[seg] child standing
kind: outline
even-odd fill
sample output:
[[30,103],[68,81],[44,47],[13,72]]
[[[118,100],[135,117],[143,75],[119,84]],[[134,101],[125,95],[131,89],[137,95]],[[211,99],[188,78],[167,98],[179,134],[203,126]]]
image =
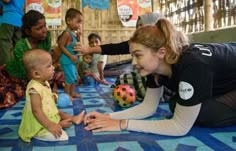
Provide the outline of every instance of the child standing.
[[78,75],[76,67],[76,64],[78,60],[78,56],[76,54],[73,50],[73,48],[79,38],[79,32],[76,31],[81,31],[82,27],[83,20],[83,16],[81,12],[79,10],[72,8],[70,8],[66,13],[65,17],[65,21],[67,25],[67,29],[63,32],[58,42],[59,48],[61,49],[62,53],[60,59],[60,64],[65,76],[65,85],[64,89],[65,93],[69,94],[72,100],[75,96],[77,98],[82,96],[79,94],[74,91],[78,78]]
[[[93,59],[91,69],[92,67],[92,71],[96,74],[96,76],[100,78],[100,83],[107,85],[109,85],[109,84],[104,78],[104,68],[106,64],[107,60],[107,55],[95,54],[93,54]],[[91,33],[88,37],[89,46],[91,47],[95,47],[100,45],[101,43],[101,38],[98,34],[94,33]]]
[[19,129],[19,135],[21,139],[29,143],[33,137],[40,140],[49,141],[57,141],[68,140],[68,136],[63,129],[64,128],[70,127],[72,123],[76,124],[80,124],[83,119],[84,115],[84,111],[80,113],[80,114],[76,116],[72,116],[65,113],[57,109],[55,104],[55,100],[58,96],[54,93],[52,93],[48,80],[52,80],[54,73],[54,67],[52,64],[52,59],[49,53],[44,50],[39,49],[35,49],[25,52],[23,58],[23,62],[27,75],[30,80],[27,86],[26,93],[26,97],[25,106],[23,110],[22,119]]
[[82,84],[87,85],[95,85],[96,82],[100,83],[102,82],[101,79],[99,79],[95,73],[91,70],[91,66],[93,61],[93,54],[85,54],[87,55],[83,55],[83,59],[79,64],[78,70],[80,78],[81,78],[82,82]]

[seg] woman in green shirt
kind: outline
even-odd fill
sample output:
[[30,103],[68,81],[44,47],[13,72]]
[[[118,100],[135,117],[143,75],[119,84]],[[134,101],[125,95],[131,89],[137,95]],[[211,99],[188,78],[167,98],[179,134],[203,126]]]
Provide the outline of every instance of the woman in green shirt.
[[37,11],[31,10],[23,16],[22,21],[22,26],[23,38],[18,41],[13,50],[14,58],[5,65],[1,66],[0,69],[0,109],[9,107],[13,105],[18,101],[19,101],[22,96],[24,96],[27,82],[27,76],[22,63],[22,59],[24,52],[36,48],[45,49],[43,50],[50,51],[51,49],[51,39],[50,34],[47,30],[45,19],[44,15]]

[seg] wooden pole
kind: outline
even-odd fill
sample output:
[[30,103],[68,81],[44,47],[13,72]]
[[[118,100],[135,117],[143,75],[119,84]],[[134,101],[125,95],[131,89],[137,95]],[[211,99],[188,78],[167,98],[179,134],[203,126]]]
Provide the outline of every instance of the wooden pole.
[[161,13],[161,6],[160,1],[152,0],[152,11],[154,12]]
[[213,30],[213,5],[212,0],[205,0],[204,3],[204,7],[205,15],[204,19],[205,27],[205,31],[209,31]]

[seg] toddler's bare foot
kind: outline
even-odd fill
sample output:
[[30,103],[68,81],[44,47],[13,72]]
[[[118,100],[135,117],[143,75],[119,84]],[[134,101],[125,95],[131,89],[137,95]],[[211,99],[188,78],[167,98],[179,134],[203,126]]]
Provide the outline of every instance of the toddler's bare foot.
[[72,97],[77,98],[81,98],[81,95],[78,93],[74,92],[72,95]]
[[80,114],[73,117],[72,120],[74,124],[80,124],[84,119],[85,113],[84,109]]
[[112,84],[104,80],[102,80],[101,83],[105,85],[109,85]]
[[70,99],[72,102],[76,99],[75,98],[74,99],[71,95],[70,98]]

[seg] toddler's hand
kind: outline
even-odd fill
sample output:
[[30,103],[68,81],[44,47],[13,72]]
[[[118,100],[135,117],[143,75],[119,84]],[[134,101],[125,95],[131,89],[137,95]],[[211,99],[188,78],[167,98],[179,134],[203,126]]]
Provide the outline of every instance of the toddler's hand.
[[72,119],[68,118],[70,119],[61,120],[59,124],[63,127],[61,128],[67,128],[71,126],[72,124]]
[[52,123],[48,126],[48,131],[52,133],[55,137],[55,138],[59,138],[61,136],[62,132],[62,128],[60,124]]
[[78,61],[78,56],[77,55],[73,55],[69,58],[73,61],[71,62],[75,62],[74,63]]

